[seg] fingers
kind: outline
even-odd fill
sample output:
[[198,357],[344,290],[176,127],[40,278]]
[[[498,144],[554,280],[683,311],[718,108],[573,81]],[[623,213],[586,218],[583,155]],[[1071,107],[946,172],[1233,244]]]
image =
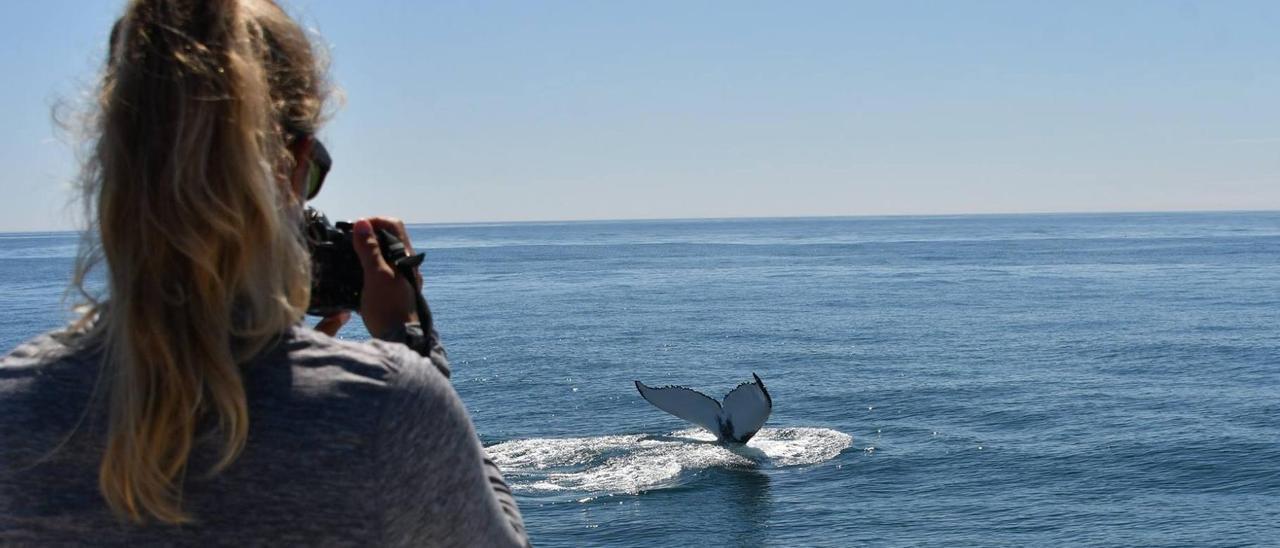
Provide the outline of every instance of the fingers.
[[[383,217],[376,217],[368,219],[375,229],[385,230],[396,236],[405,246],[406,255],[412,255],[415,253],[406,228],[403,222],[399,218]],[[417,271],[416,275],[418,287],[422,287],[423,282],[421,273]]]
[[342,311],[338,313],[324,318],[316,324],[315,329],[330,336],[336,336],[337,332],[350,320],[350,312],[346,311]]
[[375,229],[385,230],[395,236],[405,245],[406,253],[408,255],[414,254],[407,231],[404,224],[400,219],[387,217],[374,217],[368,219]]
[[359,219],[353,225],[353,245],[362,265],[363,270],[367,276],[373,273],[389,273],[394,275],[394,270],[387,263],[383,257],[380,248],[373,226],[368,219]]

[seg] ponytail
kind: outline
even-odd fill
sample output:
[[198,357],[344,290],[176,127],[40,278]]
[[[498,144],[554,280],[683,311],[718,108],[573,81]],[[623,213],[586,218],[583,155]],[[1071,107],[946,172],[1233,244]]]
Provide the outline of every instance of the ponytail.
[[244,446],[250,423],[240,366],[300,319],[308,301],[309,261],[298,230],[299,205],[277,173],[287,173],[291,161],[280,128],[284,122],[315,128],[323,99],[317,66],[304,33],[271,0],[133,0],[113,31],[108,64],[99,92],[96,146],[82,173],[83,190],[98,238],[81,253],[76,279],[80,288],[97,255],[106,260],[109,303],[92,300],[82,322],[104,347],[104,378],[109,412],[107,441],[99,472],[100,489],[110,509],[126,519],[182,523],[190,519],[181,509],[181,485],[202,419],[212,417],[221,445],[215,472],[231,464]]

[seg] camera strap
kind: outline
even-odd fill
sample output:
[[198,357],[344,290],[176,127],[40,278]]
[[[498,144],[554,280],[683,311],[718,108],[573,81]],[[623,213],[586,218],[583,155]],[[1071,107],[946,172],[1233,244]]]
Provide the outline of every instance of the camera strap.
[[[425,259],[425,253],[420,253],[413,255],[406,255],[395,260],[394,268],[408,280],[414,291],[415,307],[419,323],[427,337],[434,337],[435,333],[431,311],[415,274],[417,269]],[[436,341],[429,341],[432,346]]]

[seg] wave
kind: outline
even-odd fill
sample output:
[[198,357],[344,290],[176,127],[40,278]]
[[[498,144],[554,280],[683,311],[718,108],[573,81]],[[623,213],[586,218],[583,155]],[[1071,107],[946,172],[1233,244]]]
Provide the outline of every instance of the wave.
[[852,444],[852,436],[831,428],[764,428],[744,447],[731,449],[716,442],[713,435],[699,428],[678,431],[664,436],[637,434],[574,438],[540,438],[502,442],[486,448],[490,457],[500,466],[513,490],[533,493],[595,496],[638,493],[644,491],[678,486],[690,475],[709,468],[779,468],[817,464],[833,459]]

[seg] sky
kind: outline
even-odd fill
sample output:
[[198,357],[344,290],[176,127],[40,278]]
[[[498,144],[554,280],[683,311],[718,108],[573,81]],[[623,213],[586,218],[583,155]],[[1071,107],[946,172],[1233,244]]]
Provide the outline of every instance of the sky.
[[[285,7],[316,34],[331,59],[331,77],[346,99],[321,134],[335,163],[316,206],[335,218],[385,215],[432,223],[547,220],[1062,212],[1280,209],[1280,1],[1176,1],[971,2],[529,1],[498,2],[285,0]],[[53,106],[82,104],[101,64],[108,30],[125,3],[114,0],[46,0],[8,3],[0,25],[0,197],[0,232],[73,228],[74,138],[54,129]]]

